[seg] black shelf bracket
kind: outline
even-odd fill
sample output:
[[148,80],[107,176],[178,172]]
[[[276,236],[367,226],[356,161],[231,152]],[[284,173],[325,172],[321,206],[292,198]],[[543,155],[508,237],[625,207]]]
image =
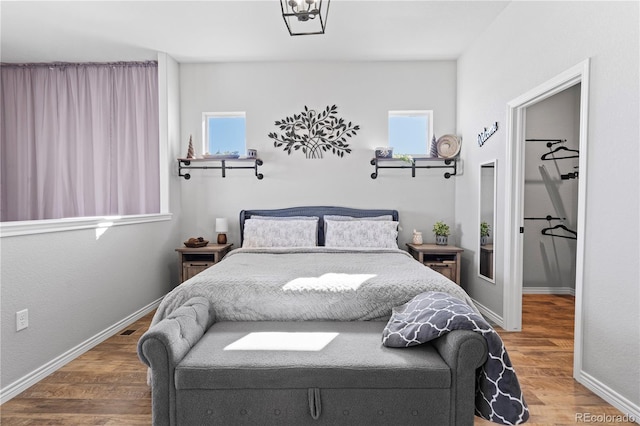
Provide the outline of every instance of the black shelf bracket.
[[[377,179],[379,169],[411,169],[412,178],[416,176],[416,169],[452,169],[452,172],[444,172],[444,178],[448,179],[452,176],[457,175],[457,157],[452,158],[420,158],[409,161],[403,159],[385,158],[373,158],[370,163],[375,167],[375,171],[371,175],[371,179]],[[426,162],[437,162],[442,164],[436,165],[425,165]]]
[[[212,159],[178,158],[178,166],[179,176],[188,181],[191,177],[190,173],[183,173],[183,170],[192,170],[197,169],[201,170],[210,169],[222,170],[222,177],[225,178],[227,170],[240,169],[253,169],[256,177],[258,180],[262,180],[264,176],[263,174],[258,172],[258,167],[263,165],[263,161],[257,158],[225,159]],[[248,165],[228,165],[229,161],[233,164],[242,163],[248,163]],[[201,163],[214,163],[214,165],[198,165]]]

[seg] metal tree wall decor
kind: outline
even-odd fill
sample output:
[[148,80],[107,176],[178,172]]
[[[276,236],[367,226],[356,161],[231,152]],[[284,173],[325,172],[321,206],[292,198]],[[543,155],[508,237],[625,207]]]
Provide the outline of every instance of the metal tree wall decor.
[[274,147],[282,147],[290,155],[292,151],[302,151],[308,159],[323,158],[323,154],[328,151],[342,158],[345,153],[351,153],[347,139],[355,136],[360,127],[350,122],[346,123],[344,119],[337,117],[337,105],[327,107],[319,113],[305,106],[303,112],[274,122],[284,134],[279,134],[275,132],[269,133],[268,137],[274,140]]

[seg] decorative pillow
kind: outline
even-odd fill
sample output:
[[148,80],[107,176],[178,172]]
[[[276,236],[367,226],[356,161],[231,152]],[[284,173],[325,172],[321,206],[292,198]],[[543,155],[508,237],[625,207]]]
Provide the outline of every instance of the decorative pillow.
[[325,220],[325,246],[330,247],[354,247],[377,248],[398,248],[397,242],[398,230],[398,222],[393,221],[375,220]]
[[482,330],[490,332],[491,328],[481,315],[476,312],[466,303],[446,293],[430,291],[419,294],[402,306],[393,308],[392,315],[383,332],[383,345],[391,347],[408,347],[428,342],[454,329],[469,329],[477,331]]
[[242,247],[312,247],[317,245],[317,230],[318,220],[269,220],[255,219],[251,218],[246,220],[244,224],[244,238]]
[[526,422],[529,417],[529,411],[511,361],[501,338],[485,319],[470,306],[461,300],[442,292],[429,291],[417,295],[404,305],[393,308],[391,317],[384,329],[382,342],[384,346],[401,348],[423,344],[453,330],[470,330],[480,334],[486,339],[488,356],[484,364],[476,370],[476,382],[475,411],[478,416],[499,424],[514,425]]
[[392,215],[384,215],[372,217],[355,217],[351,216],[333,215],[324,215],[324,219],[325,221],[329,220],[342,221],[365,220],[373,220],[392,221],[393,219]]
[[262,216],[254,215],[250,217],[252,218],[250,219],[268,220],[303,220],[318,221],[320,217],[316,216]]

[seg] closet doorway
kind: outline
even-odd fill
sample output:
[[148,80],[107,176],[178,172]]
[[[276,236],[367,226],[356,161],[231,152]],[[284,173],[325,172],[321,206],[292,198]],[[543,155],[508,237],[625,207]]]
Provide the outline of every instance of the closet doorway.
[[[537,253],[542,274],[530,279],[527,292],[563,292],[575,295],[574,352],[573,372],[576,379],[582,369],[582,287],[583,277],[585,206],[587,168],[587,121],[589,82],[589,59],[508,103],[507,132],[505,233],[504,294],[504,326],[507,331],[518,331],[522,329],[522,296],[525,283],[524,263],[529,261],[525,256],[525,228],[533,228],[526,233],[534,239],[526,253]],[[544,124],[535,124],[536,116],[543,115],[545,99],[554,104],[560,99],[573,96],[578,99],[577,117],[573,126],[574,139],[569,145],[569,137],[550,135],[546,133],[533,136],[531,130],[542,131]],[[545,197],[546,201],[544,212],[532,212],[530,217],[525,212],[525,198]],[[535,149],[543,149],[538,158],[528,158],[531,166],[527,168],[527,144],[543,144]],[[572,182],[561,189],[554,176]],[[538,188],[532,193],[527,194],[527,182]],[[569,157],[575,154],[575,158],[559,160],[560,155]],[[550,139],[542,143],[533,139]],[[535,123],[528,124],[528,115]],[[563,195],[568,190],[572,195]],[[544,219],[524,219],[528,217]],[[535,225],[526,222],[539,222]],[[559,98],[551,98],[560,94]]]
[[580,91],[580,83],[528,107],[525,112],[524,187],[523,283],[523,294],[575,295],[576,248],[577,236],[576,228],[577,218],[579,165]]

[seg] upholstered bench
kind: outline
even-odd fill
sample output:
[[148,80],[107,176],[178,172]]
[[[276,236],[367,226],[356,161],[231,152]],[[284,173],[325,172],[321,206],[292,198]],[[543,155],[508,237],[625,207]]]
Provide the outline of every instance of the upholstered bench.
[[201,338],[179,360],[161,349],[163,341],[184,339],[183,327],[174,327],[179,335],[171,337],[172,330],[159,335],[152,328],[140,344],[141,357],[151,365],[154,379],[168,384],[164,395],[155,394],[162,391],[162,386],[154,386],[153,405],[154,424],[286,425],[393,424],[413,424],[456,425],[473,424],[475,371],[486,359],[486,341],[476,333],[465,331],[454,331],[428,344],[402,349],[383,347],[380,341],[385,322],[219,322],[206,329]]

